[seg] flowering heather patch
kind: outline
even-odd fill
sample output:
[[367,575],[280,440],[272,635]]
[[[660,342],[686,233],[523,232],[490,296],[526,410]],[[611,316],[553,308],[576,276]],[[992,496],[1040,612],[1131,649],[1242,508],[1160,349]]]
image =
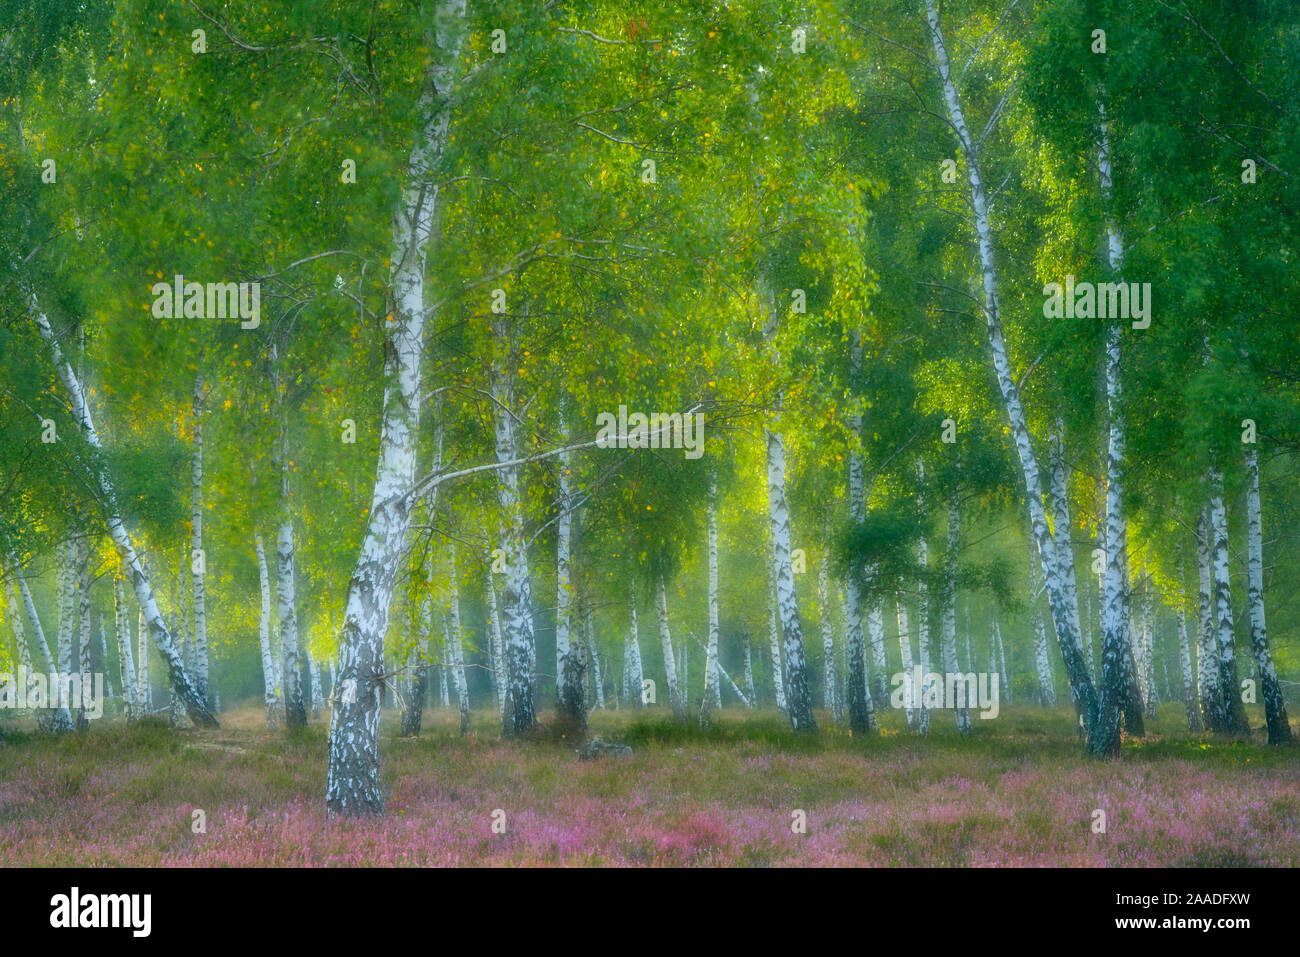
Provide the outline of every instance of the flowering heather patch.
[[[1158,732],[1179,722],[1173,707],[1146,739],[1127,742],[1122,760],[1106,763],[1083,758],[1069,733],[1070,714],[1027,709],[965,739],[941,726],[926,741],[888,726],[880,739],[859,741],[834,728],[817,740],[793,737],[775,714],[723,712],[708,735],[667,723],[661,715],[596,714],[592,732],[633,745],[632,760],[580,761],[569,741],[500,742],[491,713],[477,714],[468,739],[458,738],[454,715],[435,713],[419,739],[383,738],[383,765],[389,815],[378,821],[329,821],[323,810],[326,729],[320,724],[297,736],[272,735],[259,728],[260,710],[227,713],[219,732],[174,732],[160,726],[101,723],[84,734],[52,738],[13,731],[0,751],[0,860],[13,865],[116,866],[664,865],[1176,866],[1300,864],[1300,754],[1258,744]],[[790,828],[795,809],[807,812],[806,834]],[[193,833],[191,813],[205,811],[206,833]],[[1106,834],[1091,829],[1096,809],[1106,811]],[[493,811],[505,811],[504,833],[493,833]]]

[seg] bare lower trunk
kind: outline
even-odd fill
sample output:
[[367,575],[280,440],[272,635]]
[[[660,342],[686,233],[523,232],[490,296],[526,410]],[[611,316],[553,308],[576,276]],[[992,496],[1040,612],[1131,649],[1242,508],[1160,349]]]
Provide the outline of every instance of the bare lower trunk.
[[197,693],[211,706],[212,699],[209,688],[209,650],[207,634],[205,577],[206,563],[203,541],[203,378],[201,374],[196,377],[193,396],[194,446],[191,480],[191,564],[195,653],[195,682]]
[[677,678],[677,672],[670,632],[664,579],[661,573],[656,579],[656,588],[655,597],[661,647],[666,674],[670,705],[674,718],[684,724],[686,720],[685,710],[683,705]]
[[449,613],[447,619],[448,634],[447,638],[451,666],[455,683],[460,721],[460,733],[463,737],[468,733],[470,720],[470,703],[464,664],[459,603],[459,592],[456,565],[456,550],[453,542],[448,550],[450,595],[449,599]]
[[1219,683],[1228,720],[1227,731],[1232,734],[1245,734],[1249,731],[1238,683],[1232,603],[1229,574],[1229,548],[1226,512],[1224,504],[1222,473],[1214,467],[1210,474],[1209,520],[1212,576],[1219,665]]
[[768,633],[773,689],[776,707],[784,715],[788,715],[788,707],[784,687],[784,669],[782,660],[778,612],[777,608],[778,604],[775,581],[775,566],[771,551],[769,554],[768,577]]
[[377,473],[368,520],[358,560],[350,581],[340,637],[339,704],[333,711],[326,802],[330,814],[353,816],[382,813],[384,804],[379,782],[378,731],[383,683],[384,637],[388,627],[389,606],[407,537],[414,480],[416,441],[420,416],[420,373],[426,310],[424,293],[425,247],[435,228],[439,189],[431,177],[447,141],[452,83],[458,56],[466,0],[440,0],[438,10],[435,61],[429,70],[418,107],[422,122],[410,154],[399,203],[393,219],[393,253],[390,277],[394,318],[385,325],[385,384]]
[[263,674],[265,719],[268,730],[275,730],[277,726],[277,707],[279,696],[278,673],[272,651],[270,632],[271,611],[270,606],[270,581],[263,543],[260,531],[254,531],[254,542],[259,574],[260,596],[259,621],[259,642]]
[[1229,724],[1224,695],[1220,688],[1217,645],[1217,635],[1214,618],[1213,580],[1208,509],[1202,508],[1196,530],[1196,539],[1198,563],[1198,620],[1197,639],[1198,661],[1198,687],[1204,720],[1207,730],[1217,733],[1227,733]]
[[[716,475],[710,472],[706,515],[708,560],[708,621],[705,672],[705,685],[700,714],[700,728],[708,731],[716,696],[720,693],[718,669],[719,640],[718,545]],[[822,580],[823,594],[823,620],[825,621],[824,597],[825,577],[823,568]]]
[[905,679],[902,687],[906,726],[911,730],[916,730],[915,695],[913,660],[911,645],[911,632],[909,614],[905,602],[900,595],[897,605],[897,619],[902,671]]
[[1263,589],[1262,525],[1258,457],[1254,445],[1246,445],[1244,454],[1247,476],[1248,548],[1248,602],[1251,632],[1251,644],[1261,684],[1265,708],[1269,745],[1288,744],[1292,739],[1285,702],[1269,645],[1266,622]]
[[628,659],[629,694],[635,710],[639,710],[644,706],[643,685],[644,681],[642,660],[639,645],[636,596],[634,586],[629,586],[629,630],[626,641],[626,652]]
[[[942,645],[945,671],[950,675],[960,674],[956,651],[956,603],[957,557],[960,541],[960,521],[957,501],[955,495],[949,500],[948,511],[947,546],[945,557],[942,615]],[[969,706],[970,702],[948,701],[947,705],[954,708],[958,730],[963,734],[969,733],[972,728]],[[950,686],[951,678],[945,677],[945,692]]]

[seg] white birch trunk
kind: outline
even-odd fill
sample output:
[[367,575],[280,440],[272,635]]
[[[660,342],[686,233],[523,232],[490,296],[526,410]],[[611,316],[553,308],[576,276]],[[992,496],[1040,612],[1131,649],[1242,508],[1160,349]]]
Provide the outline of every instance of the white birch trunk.
[[[720,694],[718,669],[719,641],[719,585],[716,475],[711,469],[706,507],[708,580],[707,586],[708,590],[707,598],[708,610],[705,676],[705,685],[700,714],[700,726],[702,730],[709,730],[712,710]],[[823,569],[822,580],[823,593],[825,586],[825,574]],[[825,623],[825,612],[823,607],[823,620]]]
[[117,640],[120,674],[122,685],[124,708],[128,722],[134,721],[138,716],[139,695],[136,683],[136,672],[132,651],[132,639],[129,616],[127,610],[122,576],[114,576],[114,587],[115,632]]
[[1031,615],[1032,621],[1032,628],[1035,652],[1035,663],[1039,685],[1040,699],[1044,706],[1055,707],[1057,702],[1049,657],[1045,632],[1042,620],[1036,611]]
[[384,637],[387,630],[389,609],[409,525],[421,400],[420,375],[426,310],[424,292],[425,248],[435,229],[439,192],[433,174],[447,141],[453,76],[459,57],[466,0],[438,0],[433,58],[418,106],[421,125],[411,149],[397,210],[393,219],[393,252],[389,286],[393,296],[393,319],[385,324],[385,382],[378,465],[369,517],[358,560],[350,581],[340,639],[340,706],[333,710],[326,806],[331,814],[350,816],[383,813],[379,778],[378,737]]
[[1096,692],[1084,661],[1078,632],[1071,630],[1064,585],[1061,580],[1059,562],[1047,520],[1041,478],[1018,387],[1012,371],[1001,322],[996,264],[987,196],[976,142],[969,130],[960,103],[940,25],[936,0],[926,0],[927,19],[949,118],[959,140],[967,166],[981,264],[987,332],[996,375],[1026,487],[1026,501],[1043,568],[1054,625],[1072,689],[1083,710],[1090,743],[1098,706]]
[[[28,701],[32,700],[32,693],[36,684],[32,659],[22,620],[23,611],[35,622],[33,626],[47,673],[53,670],[52,659],[38,620],[33,618],[35,614],[34,605],[28,606],[29,597],[24,595],[23,610],[19,606],[19,589],[26,586],[21,577],[21,571],[15,558],[11,554],[9,566],[9,581],[6,590],[9,618],[13,630],[19,664],[25,668],[29,676],[27,685]],[[71,730],[71,717],[65,708],[61,718],[56,709],[36,709],[37,727],[46,732]]]
[[[168,669],[170,681],[197,726],[216,727],[217,722],[196,690],[155,601],[152,587],[118,512],[116,490],[102,464],[95,469],[94,479],[97,483],[108,531],[124,567],[128,570],[134,593],[148,624],[155,645]],[[72,414],[85,441],[98,453],[103,447],[92,420],[89,407],[79,381],[66,361],[45,314],[39,311],[35,296],[30,299],[33,318],[52,355],[53,363],[69,399]]]
[[499,714],[504,723],[507,710],[506,705],[507,683],[503,657],[503,645],[501,624],[494,584],[489,563],[485,584],[485,592],[489,613],[490,645],[493,667],[493,681],[497,696]]
[[680,722],[685,724],[686,718],[679,687],[669,624],[664,577],[660,573],[656,578],[656,587],[655,598],[662,654],[664,662],[670,705],[674,718]]
[[636,596],[634,586],[629,586],[629,612],[630,620],[626,651],[629,659],[629,693],[635,710],[640,710],[643,706],[643,687],[644,677],[642,661],[639,645]]
[[254,542],[259,574],[260,596],[259,621],[259,642],[264,682],[264,701],[266,725],[269,731],[277,728],[277,706],[279,698],[278,673],[272,652],[270,632],[271,611],[270,606],[270,582],[264,547],[260,531],[254,531]]
[[1268,744],[1275,745],[1289,743],[1292,739],[1285,702],[1268,641],[1263,590],[1262,522],[1258,458],[1255,446],[1247,444],[1244,448],[1247,482],[1248,552],[1247,564],[1248,578],[1248,603],[1251,631],[1251,644],[1262,688],[1268,732]]
[[903,703],[905,711],[906,725],[910,731],[916,728],[914,692],[914,665],[911,647],[909,614],[905,602],[900,598],[897,603],[897,619],[902,670],[905,678],[903,689]]
[[[925,577],[928,570],[928,541],[923,533],[919,538],[917,555],[918,567],[922,573],[918,583],[918,604],[917,625],[919,662],[922,668],[921,700],[917,704],[918,710],[916,723],[918,734],[928,734],[930,719],[929,709],[924,702],[938,699],[929,676],[932,671],[932,660],[930,650],[929,621],[930,615],[928,585]],[[925,515],[925,502],[924,491],[925,473],[923,460],[917,457],[918,487],[922,489],[918,497],[919,513]]]
[[1012,687],[1006,661],[1003,639],[997,619],[995,618],[992,625],[992,635],[996,648],[1000,685],[1000,698],[1008,705],[1013,703]]
[[[557,555],[556,562],[557,596],[555,617],[557,698],[560,712],[564,719],[577,725],[578,731],[586,726],[585,682],[582,661],[583,653],[577,642],[571,641],[572,619],[571,545],[572,531],[571,454],[565,451],[558,458],[557,520]],[[561,424],[561,445],[568,445],[568,424]]]
[[[89,543],[84,533],[78,540],[76,569],[78,644],[78,667],[82,688],[91,687],[93,670],[92,651],[92,631],[90,610]],[[77,719],[78,730],[86,730],[90,727],[84,706],[78,708]]]
[[586,614],[585,632],[588,650],[592,663],[596,702],[599,710],[605,710],[606,706],[603,679],[603,672],[594,625],[593,611],[588,607]]
[[138,679],[137,683],[140,700],[140,708],[142,716],[148,716],[152,711],[152,693],[148,652],[149,648],[148,635],[148,630],[144,613],[142,609],[138,612],[137,625],[137,642],[138,652],[137,659]]
[[1234,627],[1230,583],[1228,526],[1224,504],[1222,474],[1216,466],[1210,473],[1210,496],[1209,505],[1211,557],[1215,620],[1219,666],[1219,682],[1228,720],[1227,732],[1234,734],[1244,734],[1249,731],[1240,694],[1235,653]]
[[[856,576],[850,572],[845,581],[845,688],[845,703],[848,713],[851,734],[858,736],[876,733],[875,708],[869,686],[863,616],[864,597]],[[858,524],[865,520],[865,494],[862,458],[858,446],[862,429],[862,415],[855,411],[849,419],[854,438],[849,450],[848,475],[848,509],[850,522]],[[862,360],[861,332],[854,330],[850,350],[851,376],[856,377],[860,372]]]
[[1186,608],[1180,600],[1177,612],[1178,616],[1180,663],[1187,725],[1189,732],[1200,732],[1202,728],[1197,702],[1196,684],[1188,635]]
[[778,604],[775,580],[775,564],[772,551],[769,551],[768,580],[768,630],[772,680],[776,707],[784,716],[789,712],[785,695],[783,676],[784,672],[782,660],[777,606]]
[[195,678],[196,691],[211,708],[211,696],[209,688],[209,649],[207,636],[205,580],[206,562],[203,539],[203,379],[201,374],[196,377],[193,396],[194,446],[191,480],[191,560],[195,653],[196,657]]
[[1214,614],[1214,595],[1208,511],[1202,508],[1196,531],[1198,566],[1198,672],[1201,706],[1207,730],[1217,733],[1228,733],[1228,719],[1220,686],[1216,632]]
[[470,706],[464,662],[459,604],[459,592],[456,567],[456,550],[453,542],[448,550],[450,596],[447,623],[448,632],[447,639],[456,690],[460,721],[460,733],[463,737],[468,733],[470,721]]
[[834,721],[839,721],[839,708],[836,694],[837,686],[835,663],[834,635],[829,603],[829,578],[828,571],[830,542],[828,526],[822,530],[826,551],[819,565],[818,582],[818,602],[822,639],[823,667],[823,706]]
[[[942,642],[945,672],[955,675],[960,673],[956,650],[956,595],[957,557],[960,540],[960,529],[958,504],[955,495],[949,501],[947,516],[947,549],[945,557],[944,590],[942,612]],[[947,705],[954,708],[958,730],[963,734],[970,733],[972,726],[969,708],[970,702],[947,701]],[[951,679],[945,677],[945,695],[950,685]]]

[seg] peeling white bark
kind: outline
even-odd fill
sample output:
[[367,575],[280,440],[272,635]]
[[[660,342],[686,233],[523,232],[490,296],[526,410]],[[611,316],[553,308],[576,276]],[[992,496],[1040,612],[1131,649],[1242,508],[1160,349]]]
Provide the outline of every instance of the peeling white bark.
[[1265,707],[1269,745],[1279,745],[1290,742],[1292,738],[1283,694],[1269,646],[1263,592],[1262,524],[1258,456],[1254,446],[1247,444],[1244,449],[1247,478],[1248,558],[1248,602],[1251,630],[1251,643],[1259,677]]
[[425,249],[435,229],[440,191],[433,174],[447,143],[452,85],[462,39],[466,0],[438,0],[432,59],[417,109],[422,123],[412,145],[393,225],[393,250],[390,283],[394,311],[385,324],[385,381],[378,464],[369,517],[358,559],[349,586],[340,638],[340,705],[333,710],[326,802],[329,813],[349,816],[382,813],[384,804],[379,781],[378,738],[385,638],[390,604],[409,526],[420,410],[421,363],[426,306],[424,300]]
[[686,720],[685,711],[678,684],[677,673],[669,625],[665,583],[662,573],[656,577],[656,586],[655,599],[662,653],[666,674],[670,705],[674,718],[683,724]]

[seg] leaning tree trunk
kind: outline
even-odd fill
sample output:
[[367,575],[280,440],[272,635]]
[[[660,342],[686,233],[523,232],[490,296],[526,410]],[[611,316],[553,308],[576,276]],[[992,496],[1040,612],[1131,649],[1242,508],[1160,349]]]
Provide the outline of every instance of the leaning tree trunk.
[[195,674],[196,690],[211,707],[212,698],[209,687],[209,650],[207,634],[205,581],[206,561],[203,543],[203,378],[201,374],[196,377],[193,395],[194,441],[191,482],[191,566],[193,597],[194,638],[196,661]]
[[684,725],[686,717],[678,683],[676,666],[670,631],[664,578],[661,572],[656,578],[656,586],[655,599],[662,653],[664,661],[671,710],[675,719]]
[[[25,581],[15,556],[11,554],[8,562],[10,577],[7,598],[10,622],[12,626],[20,665],[26,668],[29,677],[27,686],[28,700],[32,700],[32,692],[36,684],[30,650],[28,646],[19,606],[19,596],[21,592],[23,608],[32,626],[48,674],[54,671],[51,655]],[[43,732],[62,733],[72,729],[71,713],[65,708],[38,708],[35,715],[38,726]]]
[[1238,683],[1232,603],[1229,574],[1229,547],[1226,511],[1224,504],[1222,472],[1216,467],[1211,469],[1209,509],[1212,577],[1214,588],[1215,623],[1218,643],[1219,677],[1220,688],[1228,721],[1227,732],[1233,734],[1244,734],[1250,732]]
[[936,0],[926,0],[927,17],[949,118],[959,140],[967,166],[982,272],[987,332],[996,375],[1026,487],[1026,501],[1045,576],[1049,604],[1072,691],[1082,707],[1090,743],[1098,708],[1096,691],[1083,656],[1078,631],[1072,629],[1060,566],[1044,507],[1042,482],[1016,379],[1013,374],[1001,322],[997,272],[988,203],[977,144],[968,127],[960,103],[940,25]]
[[[700,728],[706,732],[709,728],[715,699],[720,692],[718,668],[719,640],[719,594],[717,502],[716,474],[710,471],[706,513],[708,561],[708,627],[705,672],[705,685],[700,714]],[[825,573],[823,568],[822,585],[824,594]],[[825,610],[823,606],[823,620],[825,620]],[[828,690],[833,685],[828,682]]]
[[270,634],[270,587],[268,570],[263,543],[260,531],[255,531],[254,536],[255,549],[259,573],[260,595],[259,622],[259,643],[263,672],[265,719],[268,730],[275,730],[277,726],[278,682],[278,672],[273,658]]
[[[195,725],[215,728],[219,724],[197,691],[158,608],[152,587],[118,511],[116,489],[100,459],[94,470],[93,478],[97,484],[109,534],[130,577],[134,593],[148,624],[155,645],[168,669],[170,683],[182,701]],[[34,294],[30,300],[33,318],[52,355],[54,366],[68,396],[72,414],[84,439],[98,456],[103,447],[91,417],[89,406],[79,381],[64,356],[45,314],[39,311]]]
[[447,142],[453,77],[459,54],[466,0],[440,0],[438,8],[435,63],[430,67],[418,106],[422,124],[412,147],[393,224],[393,253],[389,284],[393,300],[393,321],[385,323],[385,381],[378,464],[369,516],[358,560],[350,581],[340,639],[339,704],[333,711],[326,804],[329,813],[350,816],[383,813],[384,803],[379,780],[378,735],[383,674],[383,649],[390,604],[409,527],[421,399],[420,376],[426,308],[424,298],[425,248],[436,227],[436,212],[440,190],[432,175]]
[[1251,645],[1262,687],[1268,732],[1268,744],[1275,745],[1289,743],[1292,739],[1285,702],[1268,642],[1263,591],[1262,526],[1258,458],[1254,445],[1246,445],[1244,451],[1247,477],[1248,549],[1248,602],[1251,632]]
[[995,617],[992,624],[992,639],[996,648],[997,662],[997,669],[999,673],[1000,685],[1000,696],[1007,705],[1012,704],[1013,699],[1011,682],[1006,662],[1004,644],[998,621]]

